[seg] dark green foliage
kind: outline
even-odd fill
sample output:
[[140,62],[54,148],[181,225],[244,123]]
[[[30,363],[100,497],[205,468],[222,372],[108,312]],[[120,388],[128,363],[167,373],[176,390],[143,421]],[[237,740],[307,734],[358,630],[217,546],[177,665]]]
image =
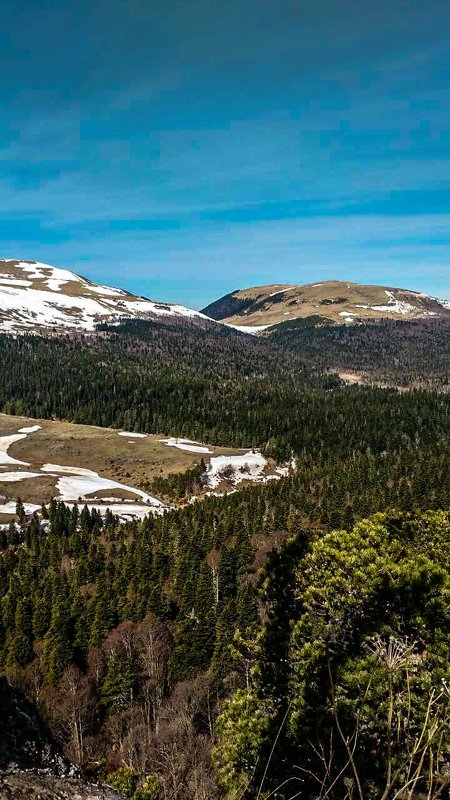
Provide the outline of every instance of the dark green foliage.
[[200,464],[195,465],[184,472],[176,473],[171,473],[165,477],[156,477],[145,486],[146,490],[156,495],[179,501],[193,496],[200,493],[203,487],[202,482],[202,477],[205,472],[205,465],[202,459]]
[[272,340],[279,342],[283,345],[286,344],[287,348],[293,350],[296,343],[295,338],[290,338],[284,339],[285,335],[292,332],[309,328],[314,328],[317,326],[330,326],[334,324],[330,319],[316,314],[309,316],[285,321],[269,327],[265,335],[270,335]]
[[235,315],[241,313],[254,304],[254,300],[250,298],[235,297],[235,293],[240,290],[236,290],[228,294],[210,304],[201,311],[203,313],[212,319],[221,320]]
[[219,335],[197,330],[198,340],[182,336],[178,328],[162,332],[148,323],[86,339],[84,348],[70,339],[9,338],[0,336],[0,354],[4,368],[0,375],[0,395],[3,411],[42,417],[56,416],[79,422],[169,433],[218,444],[241,447],[255,445],[279,460],[288,459],[292,452],[316,458],[323,455],[344,458],[359,452],[379,453],[410,446],[417,440],[430,444],[443,436],[450,421],[450,396],[419,393],[399,394],[393,391],[361,389],[339,389],[334,378],[313,379],[294,356],[284,356],[263,342],[238,334],[236,339],[226,332]]
[[404,321],[396,321],[384,319],[357,325],[343,325],[319,324],[320,320],[316,318],[313,326],[308,322],[311,318],[286,322],[270,329],[270,341],[287,351],[299,354],[313,370],[326,371],[353,371],[369,382],[374,381],[393,386],[424,387],[444,391],[448,390],[450,379],[450,314],[438,317]]
[[429,512],[422,515],[400,514],[378,515],[357,525],[352,531],[335,531],[322,536],[300,533],[267,562],[260,589],[268,614],[258,662],[253,669],[247,691],[240,690],[228,701],[218,724],[219,740],[216,756],[225,788],[235,791],[250,781],[245,797],[256,797],[261,784],[278,798],[290,798],[296,785],[304,797],[346,797],[346,787],[352,786],[360,799],[392,797],[405,786],[415,786],[414,796],[438,797],[447,780],[450,710],[450,696],[447,688],[450,677],[450,622],[448,611],[450,592],[450,512]]
[[[170,324],[132,323],[82,339],[0,338],[0,398],[3,411],[167,433],[225,445],[262,447],[267,455],[297,461],[287,478],[243,489],[224,498],[212,496],[147,521],[119,525],[114,517],[52,501],[43,515],[49,525],[27,517],[19,504],[21,526],[12,525],[0,535],[0,666],[14,673],[40,705],[74,760],[104,765],[104,775],[126,766],[133,777],[127,791],[155,798],[163,780],[165,796],[178,797],[161,767],[179,715],[176,778],[184,785],[184,750],[206,775],[217,710],[227,695],[233,694],[217,727],[223,783],[240,796],[250,773],[260,782],[277,731],[282,733],[263,791],[285,778],[300,755],[310,772],[318,767],[306,744],[321,731],[329,736],[333,728],[332,706],[338,704],[344,728],[350,732],[368,677],[375,676],[364,718],[368,734],[361,746],[361,768],[367,775],[367,798],[376,797],[374,780],[385,767],[385,750],[373,744],[385,724],[382,669],[362,647],[375,637],[409,637],[431,654],[426,666],[433,679],[447,676],[447,517],[437,514],[415,520],[400,513],[450,506],[450,395],[341,387],[335,377],[316,377],[297,356],[280,354],[270,343],[220,329]],[[196,491],[204,470],[203,464],[153,484],[152,490],[183,501]],[[427,690],[425,670],[419,670],[414,689],[419,715],[424,712],[420,694]],[[354,527],[363,518],[390,509],[390,516]],[[309,780],[304,779],[305,798],[315,797]],[[336,765],[343,768],[342,749],[335,745]],[[218,798],[217,787],[208,784],[208,800]]]
[[[271,426],[276,434],[275,415],[276,384],[285,385],[286,405],[306,381],[320,386],[323,381],[312,377],[298,357],[282,354],[263,341],[240,334],[224,326],[204,327],[168,321],[164,323],[131,323],[76,341],[68,337],[49,339],[34,337],[0,337],[0,357],[3,367],[0,379],[1,406],[5,412],[50,418],[54,416],[83,423],[169,433],[221,444],[249,446],[254,442],[265,443]],[[273,409],[267,426],[267,407]],[[265,406],[265,416],[259,420]]]

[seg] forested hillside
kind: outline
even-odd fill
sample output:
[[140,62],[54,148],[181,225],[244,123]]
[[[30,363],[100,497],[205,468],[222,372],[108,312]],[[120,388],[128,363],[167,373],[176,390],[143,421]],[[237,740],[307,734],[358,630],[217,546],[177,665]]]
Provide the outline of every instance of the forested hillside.
[[2,0],[0,7],[1,64],[0,379],[0,800],[450,800],[450,271],[449,267],[450,63],[450,0],[221,0]]
[[[39,707],[70,757],[87,772],[136,798],[170,798],[208,800],[224,797],[249,779],[254,766],[266,760],[287,690],[283,674],[298,662],[284,659],[288,622],[292,614],[290,581],[299,555],[307,552],[305,541],[320,543],[335,526],[350,531],[357,520],[380,509],[447,508],[450,500],[449,451],[437,438],[432,446],[422,443],[418,440],[408,448],[386,446],[385,452],[325,456],[321,459],[301,458],[297,470],[285,480],[243,490],[226,498],[210,498],[152,520],[119,526],[113,518],[66,508],[63,504],[51,503],[48,526],[35,518],[2,534],[0,563],[1,623],[1,662],[8,675]],[[282,705],[264,699],[260,721],[258,675],[274,670],[273,690]],[[269,649],[276,657],[261,655],[262,622],[274,619]],[[277,768],[267,785],[275,785],[284,768],[277,756]],[[261,721],[262,731],[249,745],[247,725],[258,732]],[[257,574],[270,553],[263,583]],[[252,797],[256,785],[252,778],[245,796]],[[378,547],[383,550],[383,529],[378,529]],[[382,633],[383,599],[381,594],[379,629]],[[276,603],[286,604],[284,621]],[[326,571],[335,576],[332,556]],[[394,515],[394,528],[397,532],[402,519]],[[328,613],[334,618],[332,594]],[[343,572],[354,570],[350,559]],[[441,559],[441,550],[435,548],[435,559]],[[413,558],[410,569],[420,568]]]
[[449,587],[449,553],[450,519],[447,511],[418,515],[380,514],[347,532],[337,531],[320,536],[302,531],[288,541],[281,551],[269,559],[260,582],[260,595],[267,614],[265,627],[246,646],[250,665],[248,684],[237,690],[225,705],[217,724],[215,759],[224,785],[232,797],[321,798],[436,798],[447,795],[450,782],[449,764],[450,728]]
[[[139,523],[119,524],[117,518],[54,501],[40,513],[28,518],[18,503],[18,521],[0,532],[0,665],[7,678],[37,706],[69,759],[78,764],[89,780],[102,780],[134,800],[287,800],[299,792],[307,799],[389,800],[408,782],[435,800],[438,787],[445,787],[446,763],[435,738],[448,718],[446,693],[448,637],[446,614],[449,568],[446,552],[450,498],[450,395],[444,392],[392,390],[343,386],[336,376],[320,375],[324,365],[230,330],[168,322],[163,325],[138,322],[79,338],[1,337],[0,403],[3,411],[179,435],[228,445],[261,447],[266,453],[293,460],[289,476],[222,497],[212,496]],[[186,501],[183,488],[197,479],[202,465],[159,486]],[[413,750],[418,733],[431,724],[428,749]],[[424,778],[416,758],[423,758],[431,778]]]
[[177,324],[132,323],[118,330],[107,330],[101,336],[82,339],[24,337],[17,339],[0,337],[0,356],[3,366],[0,376],[0,407],[3,412],[45,418],[56,417],[82,423],[183,436],[220,445],[240,447],[259,447],[280,460],[290,457],[292,452],[316,455],[319,451],[344,455],[369,448],[373,453],[419,439],[431,443],[446,430],[450,412],[450,398],[429,394],[400,395],[394,392],[341,388],[339,378],[313,372],[299,356],[281,353],[268,343],[223,328],[220,332]]
[[450,384],[450,315],[437,317],[427,317],[415,320],[377,320],[358,325],[343,326],[324,324],[325,320],[319,317],[282,323],[269,330],[270,341],[287,351],[299,354],[312,370],[338,372],[352,371],[368,383],[372,381],[390,386],[428,388],[440,391],[448,391]]
[[276,412],[277,405],[281,413],[295,402],[300,386],[338,385],[338,379],[314,377],[298,356],[281,353],[266,343],[224,327],[201,326],[177,322],[160,323],[135,323],[107,330],[97,336],[74,338],[0,337],[0,357],[4,367],[0,377],[0,402],[3,411],[41,417],[55,417],[91,424],[183,436],[213,443],[244,447],[264,443],[273,434],[281,442],[288,423]]

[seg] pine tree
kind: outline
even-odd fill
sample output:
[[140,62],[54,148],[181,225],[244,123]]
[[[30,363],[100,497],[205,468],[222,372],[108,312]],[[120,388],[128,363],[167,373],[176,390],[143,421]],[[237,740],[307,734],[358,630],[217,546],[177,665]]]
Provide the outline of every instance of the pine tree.
[[8,661],[9,664],[24,667],[32,660],[33,652],[33,647],[31,621],[31,604],[29,598],[19,598],[16,609],[13,634],[9,644]]
[[133,698],[134,672],[133,667],[122,648],[118,647],[112,651],[108,660],[107,672],[101,690],[101,704],[106,707],[109,711],[116,711],[131,705]]
[[67,584],[64,578],[55,578],[53,589],[54,595],[50,627],[45,637],[42,658],[44,672],[49,683],[54,685],[58,683],[67,666],[71,665],[73,653],[73,628]]

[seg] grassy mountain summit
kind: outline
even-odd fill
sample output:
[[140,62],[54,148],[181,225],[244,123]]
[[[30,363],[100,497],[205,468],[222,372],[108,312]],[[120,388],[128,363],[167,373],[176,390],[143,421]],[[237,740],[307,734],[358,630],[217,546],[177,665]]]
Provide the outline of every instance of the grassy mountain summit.
[[343,281],[327,281],[314,284],[300,285],[275,284],[234,291],[204,308],[203,313],[213,318],[239,327],[254,328],[254,332],[297,319],[317,317],[317,322],[342,324],[384,318],[409,320],[422,317],[447,315],[449,311],[445,302],[421,293],[405,289],[355,283]]

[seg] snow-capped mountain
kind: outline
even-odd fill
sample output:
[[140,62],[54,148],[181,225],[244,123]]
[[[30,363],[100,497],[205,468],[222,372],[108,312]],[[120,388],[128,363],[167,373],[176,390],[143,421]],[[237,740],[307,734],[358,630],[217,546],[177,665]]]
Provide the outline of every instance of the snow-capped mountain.
[[3,258],[0,262],[0,332],[22,333],[27,332],[46,332],[71,329],[76,330],[93,331],[98,323],[116,323],[126,318],[137,318],[150,319],[165,316],[207,319],[203,314],[180,305],[152,301],[146,298],[135,296],[123,290],[96,284],[70,271],[34,261],[23,261]]
[[206,307],[202,312],[215,319],[250,333],[258,333],[280,324],[303,318],[316,318],[319,323],[351,324],[379,318],[404,319],[448,315],[450,303],[421,293],[405,289],[373,285],[365,285],[341,281],[327,281],[319,283],[304,285],[273,285],[256,287],[232,292]]

